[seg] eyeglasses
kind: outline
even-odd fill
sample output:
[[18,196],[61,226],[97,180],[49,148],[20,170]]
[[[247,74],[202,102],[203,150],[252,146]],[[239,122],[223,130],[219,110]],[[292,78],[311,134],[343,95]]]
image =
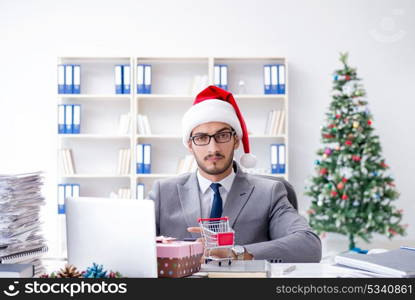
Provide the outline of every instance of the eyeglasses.
[[212,136],[214,138],[216,143],[225,143],[229,142],[236,132],[234,131],[226,131],[222,132],[219,132],[213,135],[201,134],[194,136],[190,137],[194,144],[198,146],[204,146],[209,144],[211,140]]

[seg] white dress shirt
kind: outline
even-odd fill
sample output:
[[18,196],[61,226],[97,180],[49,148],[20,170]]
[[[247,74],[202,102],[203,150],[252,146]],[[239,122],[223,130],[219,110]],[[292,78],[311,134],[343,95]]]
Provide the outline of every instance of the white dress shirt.
[[[207,179],[200,174],[199,170],[197,170],[197,175],[199,186],[199,195],[201,203],[201,213],[202,218],[209,218],[211,210],[213,200],[214,196],[214,191],[209,187],[213,182]],[[236,175],[233,169],[230,174],[219,182],[214,182],[221,184],[219,190],[222,200],[222,208],[224,207],[226,200],[233,183],[234,179]]]

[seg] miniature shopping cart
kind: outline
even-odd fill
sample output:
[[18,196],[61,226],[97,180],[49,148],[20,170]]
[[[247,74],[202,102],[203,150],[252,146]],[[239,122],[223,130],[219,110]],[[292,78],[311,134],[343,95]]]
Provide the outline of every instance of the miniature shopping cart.
[[[230,228],[229,221],[229,217],[223,217],[221,218],[202,218],[198,220],[201,231],[202,237],[204,240],[204,251],[205,263],[212,261],[217,261],[219,266],[221,265],[223,261],[227,261],[230,266],[233,258],[231,249],[234,245],[234,231]],[[227,253],[227,256],[219,258],[219,257],[211,255],[211,251],[215,249],[221,249],[219,248],[226,249]]]

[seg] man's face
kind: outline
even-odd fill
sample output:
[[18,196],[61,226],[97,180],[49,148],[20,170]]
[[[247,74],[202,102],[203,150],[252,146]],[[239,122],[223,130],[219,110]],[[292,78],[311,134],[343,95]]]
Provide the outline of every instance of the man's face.
[[[224,143],[220,143],[216,142],[214,137],[210,138],[210,143],[206,145],[196,145],[191,139],[189,142],[189,149],[193,154],[199,167],[208,174],[213,175],[223,174],[232,164],[234,152],[239,146],[239,140],[236,135],[232,135],[229,141]],[[232,129],[228,124],[219,122],[210,122],[208,123],[202,124],[194,128],[191,134],[192,137],[195,136],[213,135],[219,133],[225,133],[233,131]],[[220,136],[223,138],[224,135]]]

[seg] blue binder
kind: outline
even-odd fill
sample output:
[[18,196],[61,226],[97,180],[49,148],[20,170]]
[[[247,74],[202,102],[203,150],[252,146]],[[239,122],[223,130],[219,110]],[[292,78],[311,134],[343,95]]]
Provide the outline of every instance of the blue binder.
[[73,105],[71,105],[67,104],[66,106],[65,104],[65,133],[68,134],[72,134],[73,132]]
[[123,65],[122,68],[122,78],[123,94],[130,94],[131,89],[130,74],[130,65]]
[[143,183],[137,183],[137,192],[136,199],[140,200],[144,200],[145,194],[145,187]]
[[152,77],[152,72],[151,65],[145,65],[144,68],[144,93],[147,94],[151,94],[151,89],[152,83],[151,85]]
[[72,129],[73,129],[72,133],[76,134],[80,134],[81,113],[81,105],[79,104],[74,104],[73,107],[73,122]]
[[122,65],[116,65],[114,70],[115,82],[115,93],[117,94],[121,94],[123,93],[122,76],[123,70]]
[[65,65],[65,94],[72,94],[73,92],[73,66],[71,65]]
[[66,194],[65,184],[58,184],[58,198],[57,196],[58,202],[58,214],[65,214],[65,192]]
[[78,184],[72,184],[72,197],[80,197],[80,185]]
[[72,66],[73,70],[73,93],[76,94],[80,94],[81,88],[81,66],[79,65],[74,65]]
[[285,65],[281,64],[279,64],[278,67],[278,81],[277,94],[285,94],[285,84],[286,80],[285,75]]
[[64,104],[60,104],[59,106],[58,104],[58,134],[63,134],[66,132],[65,114],[65,106]]
[[64,94],[65,92],[65,65],[59,63],[57,72],[58,86],[58,94]]
[[144,172],[144,145],[142,144],[137,144],[137,158],[136,156],[137,164],[136,173],[139,174],[145,173]]
[[272,65],[270,66],[271,70],[271,83],[270,94],[277,94],[278,86],[278,65]]
[[286,156],[286,151],[285,144],[278,144],[278,148],[277,171],[278,174],[285,174],[286,166],[285,160]]
[[137,67],[137,75],[136,73],[137,81],[137,93],[142,94],[146,93],[145,92],[144,85],[144,72],[145,66],[142,64],[138,64]]
[[271,168],[271,172],[272,174],[276,174],[278,170],[278,145],[276,144],[271,144],[270,147],[270,152]]
[[151,144],[144,144],[144,172],[142,173],[149,174],[151,173]]
[[220,70],[221,66],[219,65],[214,65],[214,84],[216,87],[220,87],[221,86],[220,81],[221,77],[220,76]]
[[226,65],[221,65],[220,70],[220,87],[225,90],[228,90],[228,66]]
[[271,66],[269,65],[264,65],[264,94],[271,94]]

